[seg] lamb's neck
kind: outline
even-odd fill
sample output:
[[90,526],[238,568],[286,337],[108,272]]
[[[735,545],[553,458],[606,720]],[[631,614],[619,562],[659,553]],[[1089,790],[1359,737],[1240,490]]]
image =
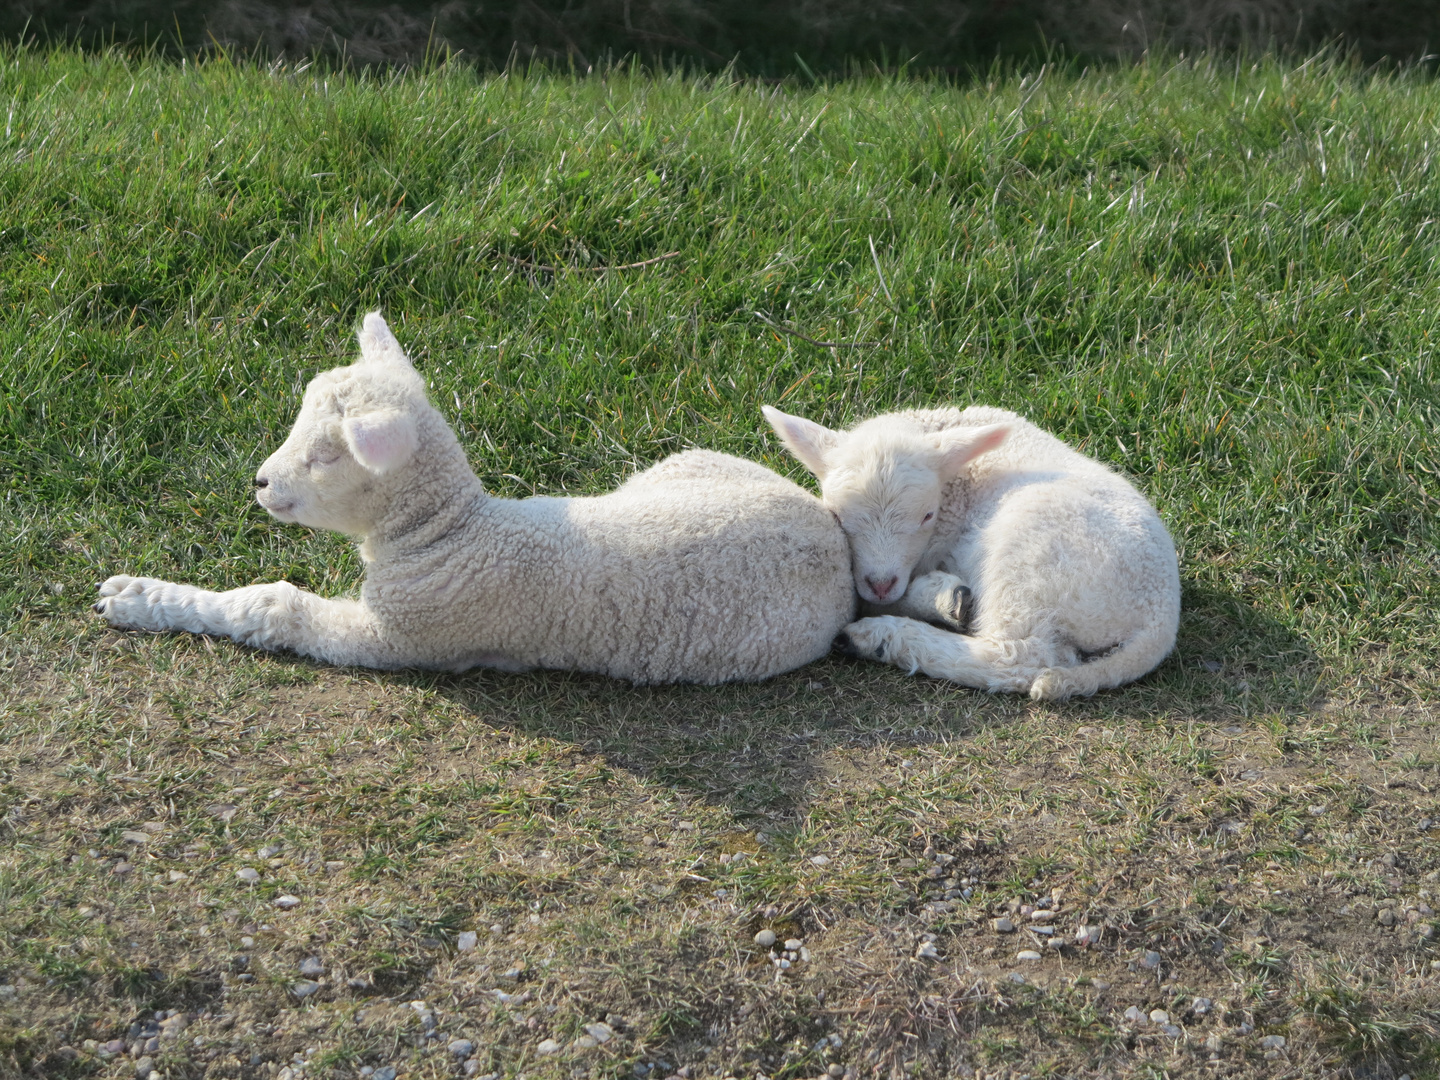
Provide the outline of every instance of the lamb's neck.
[[969,524],[968,519],[973,490],[973,481],[967,476],[962,476],[945,485],[942,491],[935,529],[927,549],[927,554],[934,553],[938,555],[950,550]]
[[463,462],[460,467],[429,473],[425,483],[406,487],[403,498],[397,500],[360,546],[361,557],[367,562],[383,555],[415,554],[438,543],[466,525],[491,498],[480,481]]

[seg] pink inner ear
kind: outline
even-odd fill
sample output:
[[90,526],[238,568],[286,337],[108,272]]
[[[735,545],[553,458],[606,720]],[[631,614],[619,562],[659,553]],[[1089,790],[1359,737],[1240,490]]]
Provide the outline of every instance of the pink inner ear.
[[763,414],[782,441],[800,462],[813,474],[822,479],[827,471],[825,459],[827,453],[834,448],[838,440],[835,433],[819,424],[798,416],[793,416],[768,405],[762,407]]
[[953,475],[974,459],[1000,446],[1010,434],[1010,428],[1004,424],[995,424],[970,433],[953,429],[941,433],[939,439],[945,472]]
[[414,425],[409,417],[395,411],[348,418],[343,423],[346,439],[353,455],[360,464],[373,471],[383,473],[404,464],[415,451],[418,440]]

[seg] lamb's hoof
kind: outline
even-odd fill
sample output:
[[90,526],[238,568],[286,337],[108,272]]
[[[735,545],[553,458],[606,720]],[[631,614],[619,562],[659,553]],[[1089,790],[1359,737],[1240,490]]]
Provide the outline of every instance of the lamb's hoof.
[[873,660],[883,661],[885,657],[885,648],[883,642],[872,648],[867,649],[861,647],[846,629],[837,634],[832,643],[832,648],[845,656],[856,659]]
[[888,637],[875,626],[882,621],[874,618],[860,620],[851,624],[841,631],[834,640],[834,647],[847,656],[865,660],[885,662],[888,654]]
[[106,580],[100,587],[100,597],[93,609],[115,629],[163,630],[168,628],[158,604],[161,597],[161,590],[167,583],[157,579],[117,575]]
[[950,628],[961,634],[969,634],[974,614],[974,599],[972,590],[967,585],[958,585],[955,590],[949,612],[950,618]]

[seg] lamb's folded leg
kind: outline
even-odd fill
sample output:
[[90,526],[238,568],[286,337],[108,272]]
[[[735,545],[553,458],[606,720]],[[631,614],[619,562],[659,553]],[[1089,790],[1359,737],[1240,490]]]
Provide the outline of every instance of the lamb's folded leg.
[[835,640],[842,650],[863,658],[890,663],[912,674],[919,673],[990,691],[1028,692],[1037,676],[1051,665],[1040,660],[1042,654],[1048,659],[1047,643],[1039,639],[1003,640],[954,634],[917,620],[888,616],[865,618],[849,624]]
[[956,575],[934,570],[917,578],[909,585],[904,596],[895,604],[879,605],[862,599],[859,604],[859,616],[864,617],[891,615],[928,622],[958,633],[968,633],[973,615],[973,598],[971,590]]
[[228,637],[252,647],[269,650],[286,649],[333,664],[388,668],[404,666],[405,660],[382,641],[371,614],[356,601],[326,599],[305,592],[285,581],[216,592],[155,579],[118,575],[110,578],[100,588],[100,598],[93,608],[113,626],[158,631],[177,630]]

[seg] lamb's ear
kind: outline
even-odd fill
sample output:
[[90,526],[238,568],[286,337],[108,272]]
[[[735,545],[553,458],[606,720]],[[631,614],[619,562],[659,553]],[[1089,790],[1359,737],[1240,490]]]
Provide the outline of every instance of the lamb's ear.
[[413,417],[397,410],[385,409],[346,417],[342,422],[342,429],[349,451],[359,463],[370,471],[383,474],[404,465],[418,448],[418,434]]
[[358,337],[363,361],[369,363],[398,364],[408,367],[412,366],[402,347],[379,312],[375,311],[366,315]]
[[782,442],[805,467],[822,481],[827,471],[826,457],[838,444],[839,434],[817,423],[801,417],[787,414],[771,406],[762,406],[762,413]]
[[1008,424],[1001,423],[978,428],[952,428],[938,433],[935,437],[940,453],[939,471],[944,480],[954,479],[974,459],[1000,446],[1011,433]]

